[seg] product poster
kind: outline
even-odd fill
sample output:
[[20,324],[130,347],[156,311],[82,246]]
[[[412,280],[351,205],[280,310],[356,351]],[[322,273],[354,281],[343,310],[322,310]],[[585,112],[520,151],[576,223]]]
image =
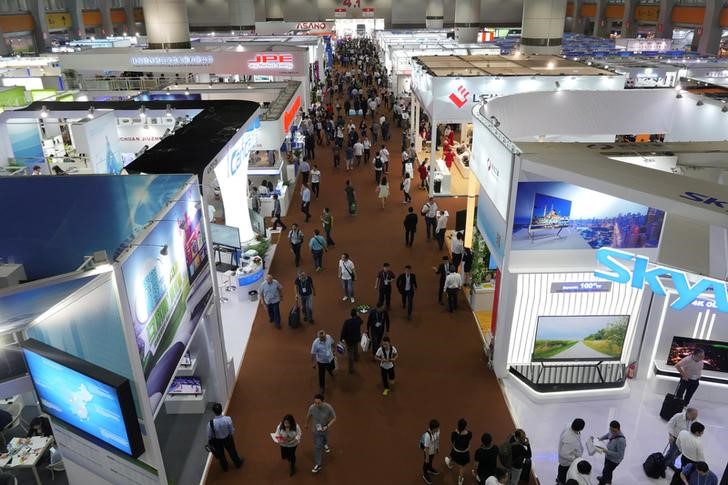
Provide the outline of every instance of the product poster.
[[28,176],[32,171],[32,167],[36,165],[40,166],[42,173],[47,174],[48,170],[44,160],[44,156],[42,148],[40,131],[37,122],[31,119],[11,119],[7,121],[7,131],[11,146],[14,158],[18,164],[26,166]]
[[512,250],[598,249],[602,247],[623,248],[657,248],[665,215],[663,211],[627,201],[574,185],[558,182],[519,182],[513,227]]
[[202,214],[199,194],[195,187],[190,187],[185,194],[162,219],[122,265],[122,269],[132,317],[137,346],[144,370],[149,395],[153,409],[157,408],[175,372],[176,368],[212,294],[212,285],[208,264],[206,244],[202,223]]

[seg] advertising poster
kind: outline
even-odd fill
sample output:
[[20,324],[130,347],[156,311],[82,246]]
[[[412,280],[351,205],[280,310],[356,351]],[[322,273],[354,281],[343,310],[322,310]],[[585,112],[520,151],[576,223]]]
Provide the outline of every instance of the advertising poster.
[[147,390],[154,410],[156,410],[167,387],[173,378],[176,368],[212,294],[212,285],[202,221],[202,212],[196,187],[190,187],[185,194],[159,222],[122,265],[122,270],[139,353],[147,382]]
[[48,170],[44,160],[40,131],[36,121],[27,119],[9,119],[7,122],[7,131],[13,153],[16,163],[27,167],[27,174],[30,175],[33,165],[40,165],[42,173],[47,174]]
[[502,142],[481,123],[477,122],[473,124],[473,152],[470,167],[477,177],[486,194],[490,198],[501,217],[505,220],[507,218],[514,156]]
[[486,242],[491,253],[492,258],[501,268],[504,255],[506,236],[506,222],[500,215],[491,201],[485,193],[482,186],[478,197],[477,212],[477,225]]
[[512,242],[512,250],[598,249],[603,247],[620,248],[658,248],[665,213],[660,210],[620,199],[574,185],[558,182],[519,182],[516,200]]

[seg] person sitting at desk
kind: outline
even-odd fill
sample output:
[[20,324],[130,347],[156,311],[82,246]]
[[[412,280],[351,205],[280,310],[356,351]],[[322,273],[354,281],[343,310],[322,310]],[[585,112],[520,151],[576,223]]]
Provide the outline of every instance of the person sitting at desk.
[[258,188],[258,194],[261,196],[266,196],[270,194],[270,192],[267,185],[267,181],[263,180],[261,184]]
[[31,438],[29,437],[37,436],[48,437],[53,436],[53,434],[49,419],[43,415],[39,415],[32,419],[29,424],[27,433],[26,437]]

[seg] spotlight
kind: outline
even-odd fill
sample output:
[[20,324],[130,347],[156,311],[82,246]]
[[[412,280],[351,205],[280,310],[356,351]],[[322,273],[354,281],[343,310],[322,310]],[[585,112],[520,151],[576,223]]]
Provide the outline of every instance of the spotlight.
[[166,105],[166,109],[165,116],[168,117],[172,117],[172,109],[170,104],[168,104]]
[[146,117],[146,108],[143,104],[139,109],[139,115],[141,119],[147,118]]
[[724,104],[721,110],[724,113],[728,112],[728,105],[726,105]]
[[168,245],[166,244],[164,244],[161,249],[159,254],[165,256],[168,255]]
[[45,105],[43,105],[40,113],[41,118],[47,118],[49,113],[49,111]]
[[679,99],[681,99],[683,96],[680,90],[679,89],[676,95],[676,98]]
[[701,100],[703,99],[699,99],[696,104],[698,106],[703,106],[704,104],[705,103]]
[[190,94],[190,93],[189,89],[185,89],[184,94],[186,95],[184,96],[189,96]]
[[559,81],[555,81],[555,88],[558,90],[560,87],[560,83]]
[[95,113],[95,107],[91,106],[88,111],[87,118],[90,119],[94,119]]

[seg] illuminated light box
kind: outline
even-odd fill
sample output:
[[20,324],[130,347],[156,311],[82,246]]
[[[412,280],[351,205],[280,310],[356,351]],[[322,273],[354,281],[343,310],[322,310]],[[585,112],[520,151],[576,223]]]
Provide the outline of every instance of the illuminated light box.
[[43,412],[61,421],[90,441],[96,442],[136,458],[144,452],[144,447],[128,379],[33,339],[29,339],[21,344],[26,363]]

